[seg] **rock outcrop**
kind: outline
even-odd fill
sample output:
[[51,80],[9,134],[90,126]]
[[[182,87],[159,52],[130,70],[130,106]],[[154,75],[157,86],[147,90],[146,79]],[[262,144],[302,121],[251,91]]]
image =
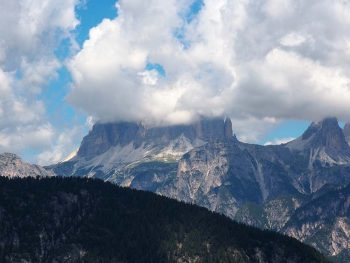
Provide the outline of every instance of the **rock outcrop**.
[[48,171],[41,167],[37,165],[30,164],[23,161],[17,155],[10,153],[3,153],[5,154],[0,154],[0,176],[9,177],[9,178],[20,177],[45,177],[52,176],[55,174],[51,171]]

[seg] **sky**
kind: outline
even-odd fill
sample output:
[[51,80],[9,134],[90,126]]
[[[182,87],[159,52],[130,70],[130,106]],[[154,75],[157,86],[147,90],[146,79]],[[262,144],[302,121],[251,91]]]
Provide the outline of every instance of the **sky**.
[[198,0],[75,0],[0,0],[0,152],[15,152],[28,161],[45,165],[59,162],[79,147],[80,142],[95,122],[126,121],[142,121],[154,126],[187,123],[201,116],[228,116],[232,119],[234,131],[241,141],[263,144],[278,144],[296,138],[306,129],[310,122],[335,115],[342,123],[350,119],[350,0]]

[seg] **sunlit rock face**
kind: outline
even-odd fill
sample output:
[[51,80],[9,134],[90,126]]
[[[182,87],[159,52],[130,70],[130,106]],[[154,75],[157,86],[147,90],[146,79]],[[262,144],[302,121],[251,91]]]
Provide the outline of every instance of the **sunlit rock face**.
[[45,169],[37,165],[33,165],[25,162],[20,159],[21,158],[16,155],[11,153],[3,153],[5,154],[0,154],[0,176],[9,177],[9,178],[18,177],[35,177],[40,176],[38,177],[54,176],[53,172],[45,170]]

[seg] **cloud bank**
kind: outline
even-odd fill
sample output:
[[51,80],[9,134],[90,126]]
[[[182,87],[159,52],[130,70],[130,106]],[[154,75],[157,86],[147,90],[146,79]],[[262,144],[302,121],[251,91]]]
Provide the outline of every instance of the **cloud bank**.
[[[267,129],[255,127],[263,125],[269,128],[281,120],[292,119],[313,120],[333,115],[345,120],[350,120],[350,0],[312,0],[308,1],[294,0],[204,0],[201,10],[195,16],[191,10],[192,1],[162,0],[121,0],[116,5],[119,14],[114,20],[106,19],[90,31],[90,36],[80,51],[70,62],[69,67],[73,77],[73,85],[68,99],[75,105],[100,121],[141,120],[156,123],[184,123],[199,115],[215,116],[226,115],[232,117],[236,131],[250,140],[256,139]],[[161,65],[164,73],[149,65]]]
[[50,147],[57,133],[47,118],[44,102],[39,97],[43,89],[50,79],[55,78],[57,69],[62,66],[55,54],[55,51],[61,41],[71,37],[70,32],[79,24],[75,16],[75,10],[78,0],[64,0],[60,1],[50,0],[41,1],[37,0],[0,0],[0,122],[0,152],[9,151],[18,153],[25,149],[39,150]]

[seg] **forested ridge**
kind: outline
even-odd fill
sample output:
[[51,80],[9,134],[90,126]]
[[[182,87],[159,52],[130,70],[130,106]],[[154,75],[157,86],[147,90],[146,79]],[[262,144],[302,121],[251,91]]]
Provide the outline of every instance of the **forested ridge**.
[[314,249],[301,243],[296,240],[273,232],[260,230],[233,222],[226,217],[196,206],[179,202],[147,192],[123,188],[98,180],[82,178],[36,178],[10,179],[0,176],[0,262],[329,262]]

